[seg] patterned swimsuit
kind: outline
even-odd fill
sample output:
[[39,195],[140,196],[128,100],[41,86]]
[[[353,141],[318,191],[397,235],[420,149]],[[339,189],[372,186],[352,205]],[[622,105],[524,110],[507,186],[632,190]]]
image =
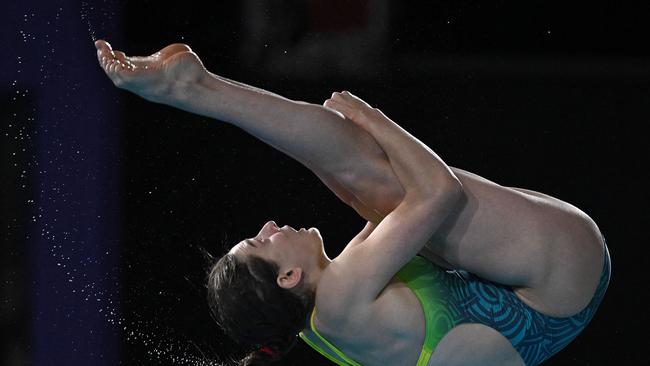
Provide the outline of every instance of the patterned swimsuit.
[[[415,293],[421,304],[425,315],[426,327],[426,334],[422,350],[416,366],[426,366],[437,344],[455,326],[465,323],[479,323],[492,327],[508,339],[528,366],[537,365],[562,349],[582,331],[592,318],[606,291],[609,281],[612,263],[605,245],[603,269],[599,284],[595,294],[588,306],[580,312],[570,317],[558,318],[543,314],[533,309],[520,300],[510,287],[494,283],[469,274],[441,269],[422,257],[416,256],[397,273],[396,277],[403,282]],[[357,362],[351,359],[320,335],[313,325],[314,309],[311,316],[311,332],[301,332],[300,336],[306,343],[332,361],[343,366],[362,366]]]

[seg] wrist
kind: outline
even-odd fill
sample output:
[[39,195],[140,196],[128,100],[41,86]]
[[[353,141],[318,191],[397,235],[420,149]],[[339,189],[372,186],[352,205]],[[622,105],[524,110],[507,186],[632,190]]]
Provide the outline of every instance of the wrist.
[[360,122],[367,131],[377,140],[383,142],[387,133],[390,133],[391,128],[394,123],[387,117],[378,109],[374,108],[370,108],[360,113]]

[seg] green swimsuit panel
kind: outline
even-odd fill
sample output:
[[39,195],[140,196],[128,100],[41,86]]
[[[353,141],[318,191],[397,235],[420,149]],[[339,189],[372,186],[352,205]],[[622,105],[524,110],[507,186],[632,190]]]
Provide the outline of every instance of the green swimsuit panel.
[[[442,270],[427,260],[419,256],[415,256],[412,260],[402,267],[396,275],[397,279],[403,282],[414,292],[422,307],[425,317],[425,340],[416,366],[426,366],[434,350],[444,335],[452,329],[455,325],[453,310],[446,301],[445,291],[440,285],[439,277]],[[313,322],[316,309],[314,306],[310,320],[311,332],[307,334],[303,332],[299,334],[302,340],[317,351],[335,363],[342,366],[362,366],[357,362],[351,359],[318,333]]]

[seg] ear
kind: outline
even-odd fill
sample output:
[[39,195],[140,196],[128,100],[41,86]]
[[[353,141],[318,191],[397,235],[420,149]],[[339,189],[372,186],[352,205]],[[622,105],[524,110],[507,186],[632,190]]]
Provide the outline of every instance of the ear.
[[279,274],[277,280],[278,285],[282,288],[287,289],[291,289],[300,283],[303,275],[303,270],[299,267],[295,267],[290,269]]

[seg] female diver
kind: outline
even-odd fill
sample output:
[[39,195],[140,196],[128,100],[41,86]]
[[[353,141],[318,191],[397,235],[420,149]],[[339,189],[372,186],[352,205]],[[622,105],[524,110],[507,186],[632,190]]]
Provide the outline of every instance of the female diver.
[[610,262],[605,242],[595,223],[578,208],[552,197],[524,189],[505,187],[461,169],[449,167],[429,148],[380,112],[348,92],[335,93],[322,106],[295,101],[209,73],[188,46],[175,43],[148,57],[128,57],[102,40],[96,42],[99,63],[115,85],[153,101],[224,121],[237,126],[302,163],[319,177],[335,194],[368,222],[334,260],[327,257],[319,230],[278,227],[273,221],[267,222],[256,236],[243,240],[217,261],[208,277],[208,299],[216,321],[232,339],[254,350],[243,360],[243,364],[267,364],[280,359],[292,347],[299,335],[306,343],[338,365],[537,365],[564,347],[584,329],[600,303],[609,282]]

